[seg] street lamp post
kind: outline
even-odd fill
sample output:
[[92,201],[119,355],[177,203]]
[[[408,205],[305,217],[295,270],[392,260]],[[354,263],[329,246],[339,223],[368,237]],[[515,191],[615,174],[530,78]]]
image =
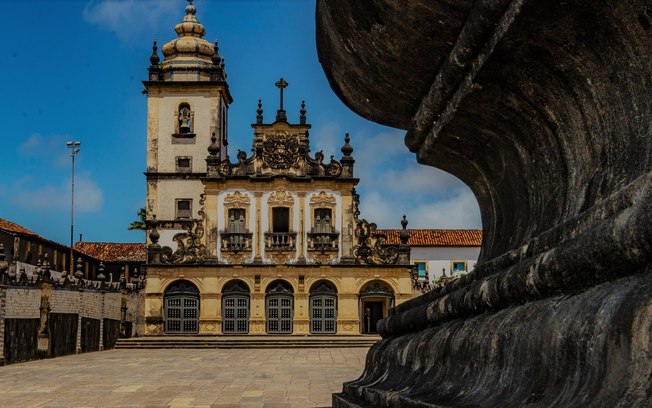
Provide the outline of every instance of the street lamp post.
[[81,144],[81,142],[73,142],[69,141],[65,143],[69,149],[72,149],[70,154],[72,161],[72,168],[71,203],[71,208],[70,231],[70,260],[69,264],[70,266],[69,270],[72,275],[74,268],[73,236],[74,230],[74,172],[75,158],[76,154],[80,151],[79,147]]

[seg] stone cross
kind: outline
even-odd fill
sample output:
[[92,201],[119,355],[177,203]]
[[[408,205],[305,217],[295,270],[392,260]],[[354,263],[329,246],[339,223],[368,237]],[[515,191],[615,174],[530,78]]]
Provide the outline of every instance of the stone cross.
[[275,84],[280,90],[280,110],[283,110],[283,96],[284,90],[289,84],[281,77],[279,81]]

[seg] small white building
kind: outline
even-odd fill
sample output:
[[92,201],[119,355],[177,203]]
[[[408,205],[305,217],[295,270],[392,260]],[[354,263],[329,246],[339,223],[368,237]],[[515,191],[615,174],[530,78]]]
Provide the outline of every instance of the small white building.
[[[411,248],[411,262],[415,265],[419,275],[420,281],[426,281],[432,284],[443,276],[450,277],[457,274],[470,272],[475,266],[479,257],[482,241],[482,230],[462,229],[412,229],[408,231],[410,235],[408,242]],[[387,244],[391,245],[400,243],[399,235],[401,230],[393,229],[378,230],[378,232],[387,236]]]

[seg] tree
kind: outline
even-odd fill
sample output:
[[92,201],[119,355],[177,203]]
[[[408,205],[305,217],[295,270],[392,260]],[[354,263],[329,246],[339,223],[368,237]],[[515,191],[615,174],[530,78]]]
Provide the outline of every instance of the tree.
[[144,207],[143,207],[138,210],[137,215],[139,219],[138,221],[133,221],[128,228],[128,230],[138,230],[145,231],[147,230],[146,223],[146,211]]

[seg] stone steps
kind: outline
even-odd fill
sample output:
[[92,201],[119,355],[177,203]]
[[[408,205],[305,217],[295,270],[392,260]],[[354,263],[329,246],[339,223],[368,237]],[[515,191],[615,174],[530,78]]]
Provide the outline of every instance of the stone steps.
[[176,348],[191,349],[233,349],[314,348],[369,348],[381,338],[379,336],[371,335],[333,336],[271,336],[172,336],[143,337],[117,340],[115,349],[172,349]]

